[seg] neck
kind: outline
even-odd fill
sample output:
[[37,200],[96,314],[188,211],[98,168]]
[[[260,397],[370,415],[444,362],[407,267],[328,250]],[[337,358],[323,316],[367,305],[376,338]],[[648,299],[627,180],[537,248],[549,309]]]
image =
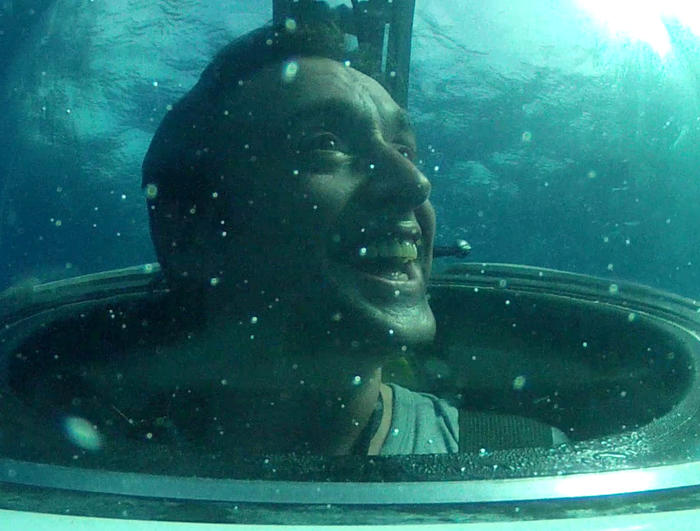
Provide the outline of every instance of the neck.
[[381,372],[378,368],[373,374],[365,375],[361,384],[333,390],[323,387],[305,389],[301,386],[272,387],[258,391],[234,389],[209,397],[213,416],[218,419],[221,427],[218,446],[250,454],[273,453],[291,453],[335,455],[343,455],[351,453],[369,420],[377,403],[381,382]]

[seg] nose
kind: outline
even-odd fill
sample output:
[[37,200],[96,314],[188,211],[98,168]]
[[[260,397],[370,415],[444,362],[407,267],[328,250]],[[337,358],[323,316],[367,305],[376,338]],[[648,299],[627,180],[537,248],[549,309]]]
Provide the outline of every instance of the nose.
[[427,201],[430,194],[431,184],[427,177],[406,157],[392,145],[381,141],[374,150],[367,163],[369,197],[384,209],[387,209],[401,213],[414,210]]

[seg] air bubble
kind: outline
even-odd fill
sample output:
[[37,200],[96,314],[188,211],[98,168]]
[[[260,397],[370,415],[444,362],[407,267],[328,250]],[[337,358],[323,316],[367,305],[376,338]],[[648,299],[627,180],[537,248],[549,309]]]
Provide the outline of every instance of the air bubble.
[[518,391],[522,390],[525,386],[526,382],[526,378],[524,375],[520,375],[515,377],[512,383],[512,388],[517,391]]
[[155,199],[158,195],[158,188],[155,184],[151,183],[146,185],[146,199]]
[[298,73],[299,67],[298,63],[295,61],[289,61],[284,63],[282,71],[282,81],[285,83],[289,83],[293,81]]

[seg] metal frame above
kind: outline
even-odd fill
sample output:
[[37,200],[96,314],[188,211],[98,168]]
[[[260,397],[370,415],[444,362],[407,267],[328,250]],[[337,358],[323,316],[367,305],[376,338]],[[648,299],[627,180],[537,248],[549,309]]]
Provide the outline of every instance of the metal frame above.
[[326,2],[319,0],[273,0],[273,22],[280,25],[288,18],[307,15],[317,17],[322,14],[339,25],[344,32],[356,37],[360,46],[364,46],[368,52],[372,65],[372,72],[365,72],[376,78],[388,91],[396,102],[403,107],[407,107],[412,33],[413,21],[415,9],[415,0],[351,0],[352,6],[342,5],[331,9]]

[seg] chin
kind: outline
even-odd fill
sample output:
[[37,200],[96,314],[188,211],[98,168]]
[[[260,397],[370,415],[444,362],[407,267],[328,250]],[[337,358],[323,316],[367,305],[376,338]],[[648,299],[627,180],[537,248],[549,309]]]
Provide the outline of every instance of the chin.
[[[394,297],[390,299],[365,297],[361,290],[354,284],[344,284],[341,289],[319,295],[315,304],[307,297],[303,302],[304,311],[296,312],[294,319],[298,323],[292,328],[299,339],[312,342],[319,347],[327,346],[352,352],[361,352],[365,355],[376,354],[383,356],[392,355],[402,351],[431,343],[435,335],[436,325],[434,316],[424,293],[419,297],[413,295],[409,298]],[[327,283],[325,287],[332,287],[334,283]]]
[[371,343],[381,347],[387,347],[391,349],[405,347],[411,348],[431,343],[434,339],[436,326],[434,317],[426,299],[412,307],[387,308],[368,305],[357,309],[352,314],[352,323],[347,323],[349,328],[354,328],[358,337],[366,343]]

